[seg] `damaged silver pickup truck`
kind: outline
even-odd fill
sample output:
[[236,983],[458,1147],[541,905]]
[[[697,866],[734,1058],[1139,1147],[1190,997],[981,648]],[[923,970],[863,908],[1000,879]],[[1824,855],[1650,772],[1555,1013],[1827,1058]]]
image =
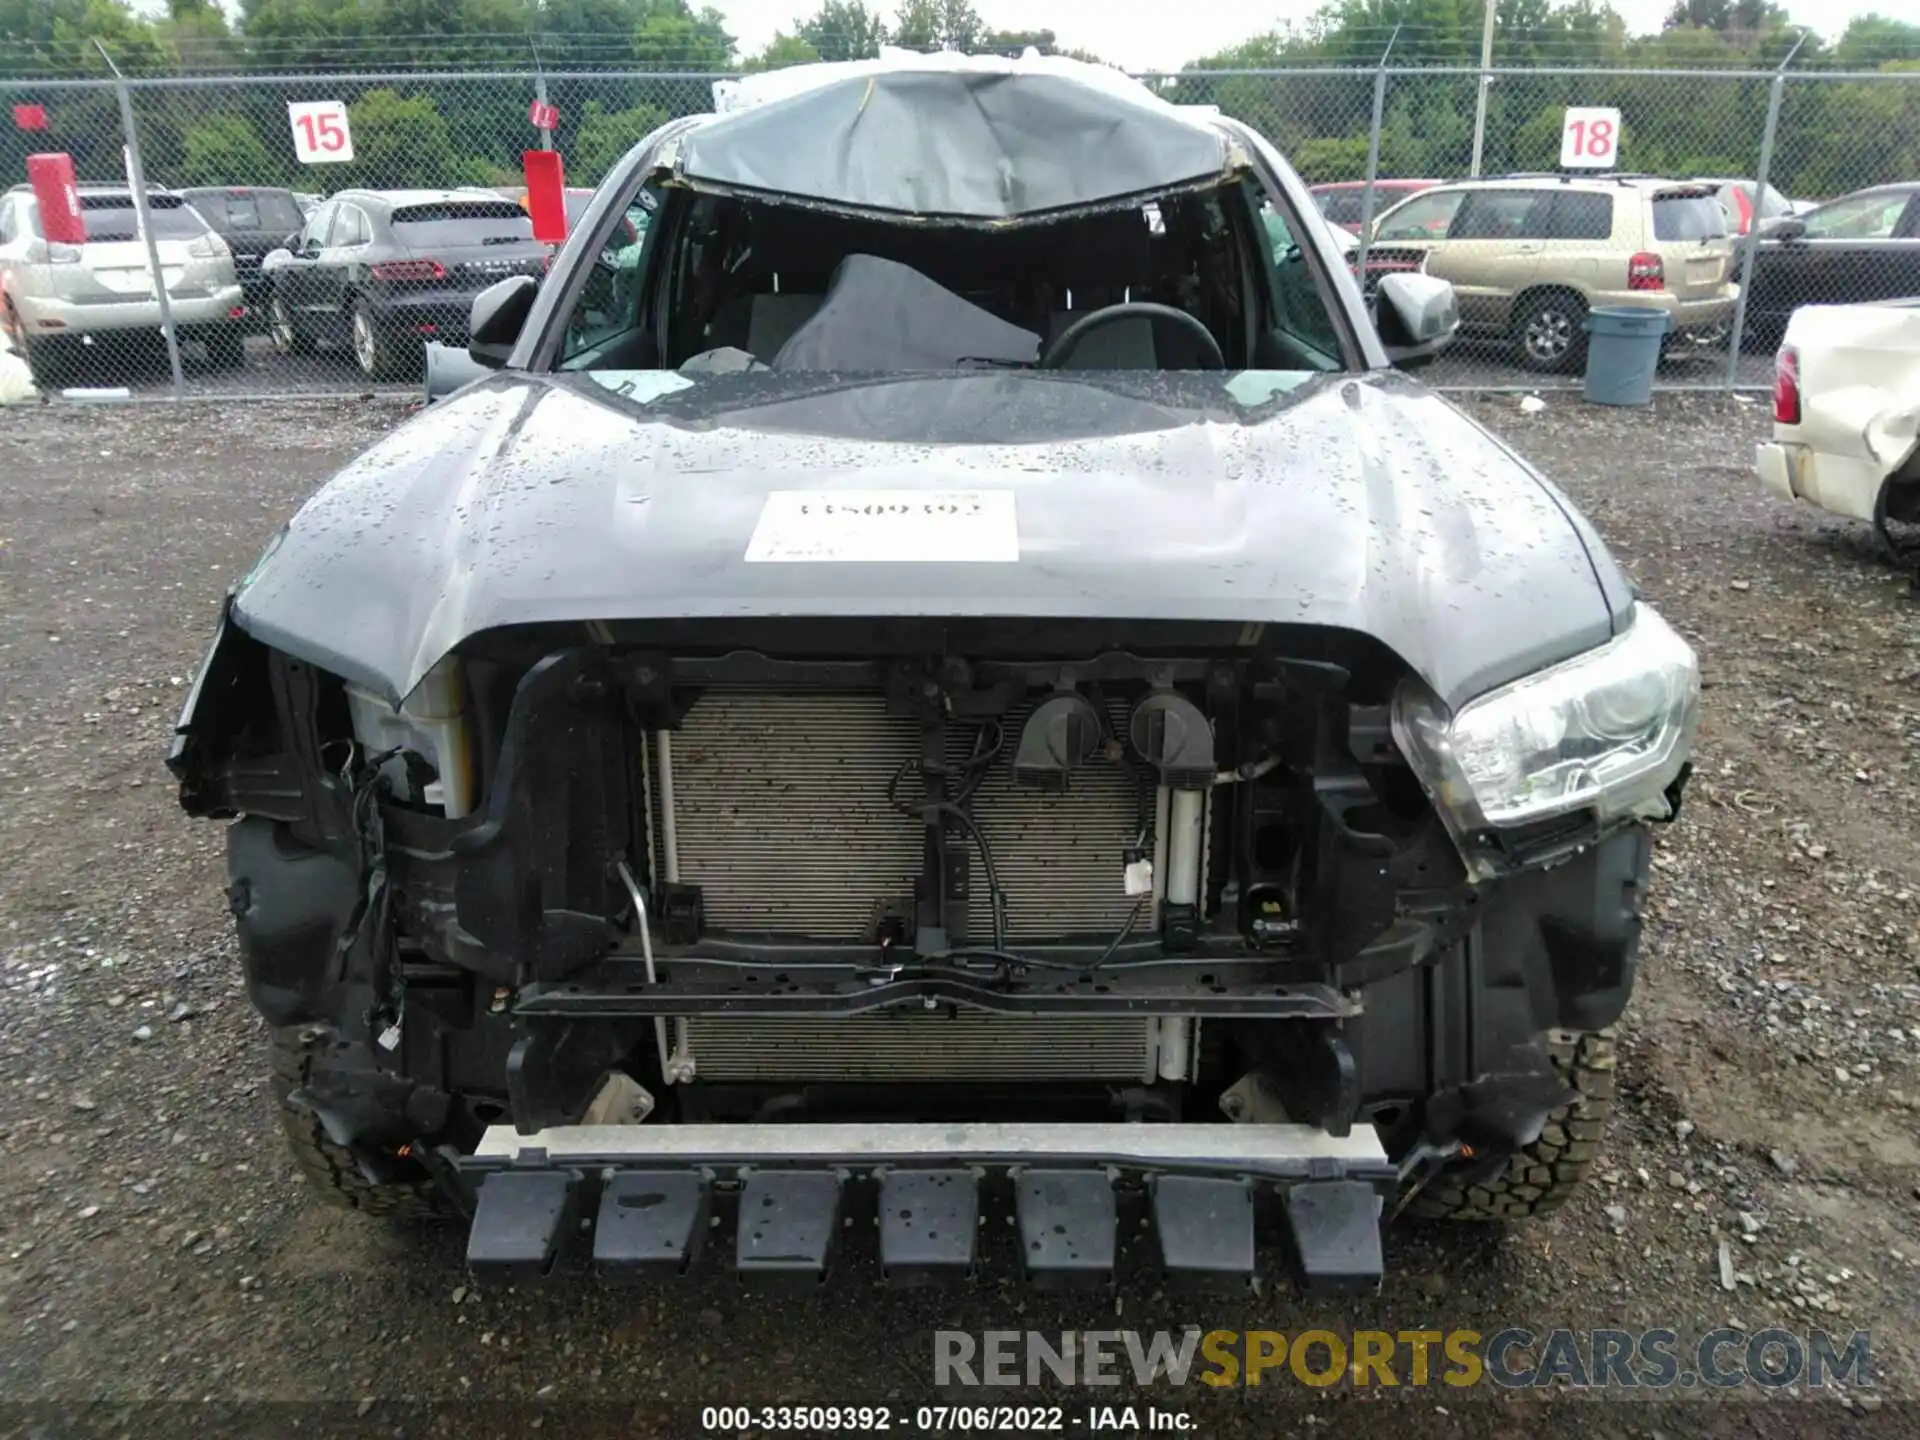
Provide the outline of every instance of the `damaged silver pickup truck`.
[[1422,275],[1391,276],[1364,300],[1298,176],[1249,128],[1068,60],[893,56],[768,74],[721,90],[714,114],[671,120],[615,168],[545,281],[506,279],[476,301],[470,353],[491,371],[385,437],[310,499],[231,594],[169,757],[187,811],[229,823],[230,907],[294,1154],[322,1191],[367,1212],[467,1217],[476,1273],[683,1270],[724,1247],[742,1272],[817,1280],[849,1248],[901,1282],[1021,1266],[1036,1284],[1103,1283],[1134,1264],[1243,1287],[1270,1240],[1310,1286],[1375,1285],[1390,1216],[1519,1217],[1561,1204],[1592,1164],[1612,1098],[1612,1032],[1632,987],[1652,825],[1677,812],[1699,701],[1694,653],[1630,588],[1584,519],[1508,449],[1408,375],[1452,335],[1451,289]]

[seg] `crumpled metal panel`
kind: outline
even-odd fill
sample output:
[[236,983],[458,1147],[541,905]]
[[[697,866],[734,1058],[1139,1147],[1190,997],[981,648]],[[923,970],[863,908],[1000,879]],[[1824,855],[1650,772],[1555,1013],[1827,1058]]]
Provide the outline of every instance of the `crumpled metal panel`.
[[1774,424],[1774,443],[1758,446],[1757,462],[1763,480],[1784,497],[1802,499],[1834,513],[1862,520],[1873,519],[1885,482],[1908,465],[1920,444],[1920,300],[1902,302],[1803,307],[1793,312],[1782,345],[1797,352],[1801,413],[1798,425]]
[[747,83],[715,95],[727,112],[684,137],[679,150],[678,173],[690,179],[850,208],[956,219],[999,220],[1084,206],[1222,174],[1229,167],[1230,145],[1224,132],[1153,95],[1145,86],[1098,66],[1052,58],[963,57],[896,52],[879,60],[796,71],[775,82],[778,97],[742,107],[736,104]]

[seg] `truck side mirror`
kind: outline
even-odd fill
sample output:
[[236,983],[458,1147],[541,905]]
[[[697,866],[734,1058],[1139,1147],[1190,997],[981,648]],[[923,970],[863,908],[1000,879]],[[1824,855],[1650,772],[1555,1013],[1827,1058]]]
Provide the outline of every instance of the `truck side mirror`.
[[1375,295],[1376,326],[1392,364],[1401,369],[1415,369],[1430,363],[1454,338],[1459,328],[1457,301],[1452,283],[1435,277],[1416,273],[1390,273],[1380,278]]
[[530,313],[538,291],[538,280],[526,275],[516,275],[497,282],[475,296],[471,306],[468,353],[474,361],[490,368],[499,368],[505,365]]

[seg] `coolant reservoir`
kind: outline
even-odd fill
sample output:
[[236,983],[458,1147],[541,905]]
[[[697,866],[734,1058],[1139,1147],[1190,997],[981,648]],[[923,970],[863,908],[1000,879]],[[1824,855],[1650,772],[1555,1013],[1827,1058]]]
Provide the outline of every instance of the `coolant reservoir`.
[[464,703],[464,690],[458,659],[450,655],[441,660],[402,703],[401,714],[433,741],[445,816],[450,819],[465,816],[473,809],[473,768]]
[[[423,797],[427,802],[440,804],[447,818],[459,818],[470,813],[474,805],[473,765],[464,704],[464,692],[457,658],[448,656],[434,667],[396,711],[377,696],[351,683],[345,686],[357,740],[370,752],[381,752],[400,745],[419,753],[433,765],[438,777]],[[393,771],[397,779],[405,774],[396,761]]]

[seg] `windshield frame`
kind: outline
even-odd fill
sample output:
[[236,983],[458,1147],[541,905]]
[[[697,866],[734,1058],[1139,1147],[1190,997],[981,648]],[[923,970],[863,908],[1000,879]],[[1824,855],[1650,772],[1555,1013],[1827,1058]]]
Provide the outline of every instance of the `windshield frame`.
[[[544,374],[574,373],[561,365],[568,322],[598,259],[626,212],[626,199],[663,168],[670,142],[714,118],[701,114],[670,121],[640,142],[605,178],[587,212],[555,259],[548,282],[542,285],[505,368]],[[1327,374],[1356,374],[1390,366],[1377,337],[1363,301],[1333,242],[1331,224],[1321,215],[1307,187],[1262,136],[1225,116],[1210,120],[1245,151],[1243,169],[1256,179],[1272,201],[1284,205],[1290,232],[1303,239],[1302,258],[1314,280],[1340,342],[1339,368]],[[719,191],[723,189],[667,176],[672,188]],[[790,203],[837,211],[846,208],[781,196]],[[1261,270],[1270,306],[1274,281],[1270,265]],[[1065,219],[1073,212],[1049,212],[1033,221]],[[1125,203],[1152,200],[1162,191],[1125,199]],[[1110,201],[1085,208],[1091,212],[1112,208]],[[658,279],[657,275],[641,279],[650,288]]]

